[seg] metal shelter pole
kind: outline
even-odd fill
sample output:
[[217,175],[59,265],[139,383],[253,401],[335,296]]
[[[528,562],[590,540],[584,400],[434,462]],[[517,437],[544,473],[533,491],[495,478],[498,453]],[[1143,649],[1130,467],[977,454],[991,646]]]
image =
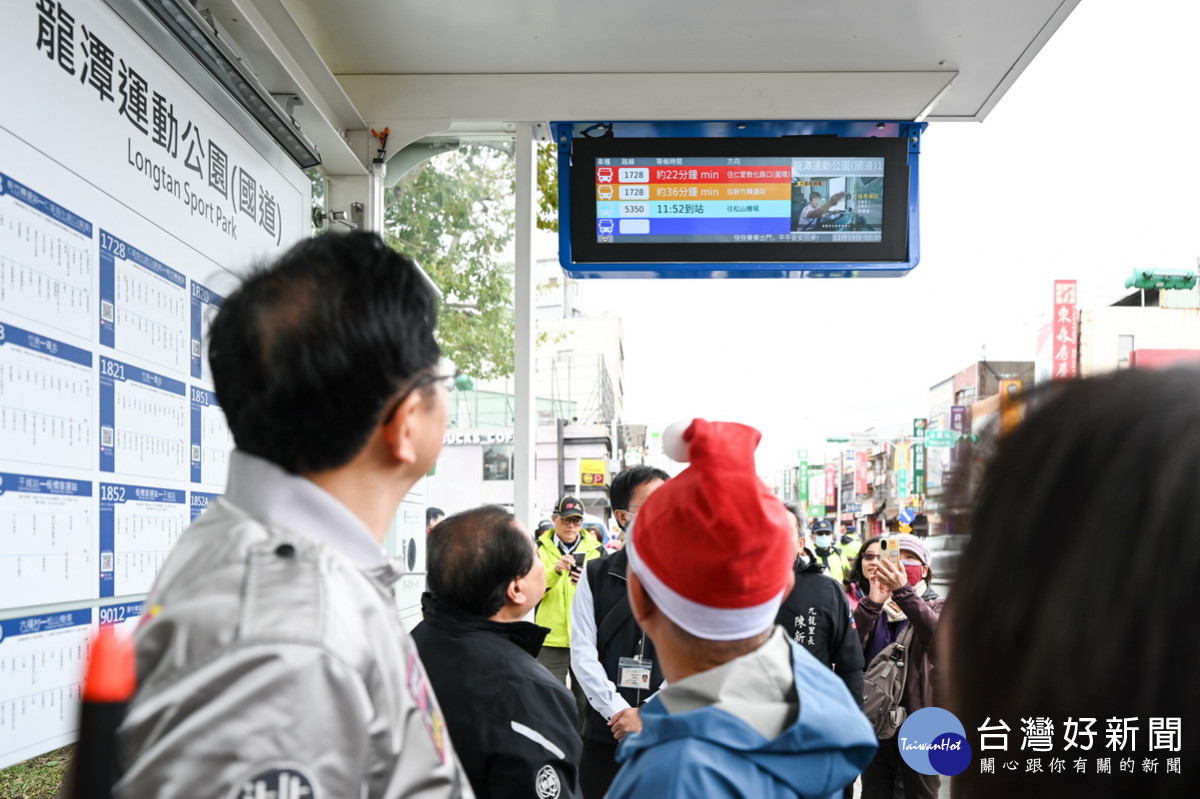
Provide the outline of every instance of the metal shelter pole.
[[838,460],[835,515],[833,525],[833,532],[835,540],[840,536],[840,518],[842,513],[843,501],[843,469],[844,449],[840,443],[837,456]]
[[517,124],[515,147],[516,181],[515,286],[514,431],[514,514],[529,528],[534,524],[534,502],[536,442],[534,380],[534,310],[535,296],[532,247],[535,223],[535,208],[536,164],[534,156],[534,135],[532,122]]

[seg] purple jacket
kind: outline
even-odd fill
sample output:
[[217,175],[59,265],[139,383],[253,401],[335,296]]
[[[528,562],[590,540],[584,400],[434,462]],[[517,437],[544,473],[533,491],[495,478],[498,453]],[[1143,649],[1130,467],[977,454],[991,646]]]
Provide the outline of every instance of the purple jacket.
[[[935,631],[945,600],[929,587],[923,596],[918,597],[912,587],[905,585],[893,592],[892,598],[903,611],[914,628],[913,638],[909,650],[909,662],[901,704],[910,714],[919,709],[935,705],[933,693],[933,661],[930,654],[934,644]],[[900,623],[894,628],[887,621],[885,615],[881,626],[882,606],[864,595],[853,613],[868,667],[874,654],[895,639]]]

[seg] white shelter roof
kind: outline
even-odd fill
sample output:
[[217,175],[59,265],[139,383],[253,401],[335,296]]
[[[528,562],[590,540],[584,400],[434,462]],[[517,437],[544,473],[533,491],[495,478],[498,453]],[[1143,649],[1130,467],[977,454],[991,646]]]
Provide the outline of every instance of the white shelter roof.
[[982,120],[1080,0],[856,0],[844,3],[819,3],[803,0],[613,0],[600,4],[537,0],[202,0],[198,4],[247,55],[262,82],[273,92],[296,92],[305,100],[297,116],[335,171],[344,154],[329,135],[369,127],[392,126],[396,148],[427,135],[502,131],[515,122],[651,119],[793,119]]

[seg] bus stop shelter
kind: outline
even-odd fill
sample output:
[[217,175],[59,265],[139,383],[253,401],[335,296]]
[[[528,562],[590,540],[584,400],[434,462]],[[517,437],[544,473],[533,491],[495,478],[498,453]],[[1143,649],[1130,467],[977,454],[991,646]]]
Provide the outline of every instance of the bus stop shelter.
[[[271,94],[285,100],[305,136],[315,144],[330,184],[330,210],[363,209],[362,224],[370,230],[382,227],[382,190],[388,171],[403,170],[449,143],[475,137],[515,136],[517,143],[516,510],[527,523],[532,512],[533,443],[531,254],[533,171],[531,142],[546,138],[551,121],[690,120],[798,120],[983,121],[1079,0],[1027,0],[1006,4],[972,0],[806,4],[773,0],[736,4],[710,0],[655,3],[621,0],[597,6],[555,3],[499,4],[488,1],[383,3],[376,0],[347,0],[333,5],[319,0],[204,0],[198,4],[211,34],[242,56]],[[370,129],[390,129],[385,165],[380,164]],[[141,14],[147,6],[172,6],[173,0],[114,0]]]

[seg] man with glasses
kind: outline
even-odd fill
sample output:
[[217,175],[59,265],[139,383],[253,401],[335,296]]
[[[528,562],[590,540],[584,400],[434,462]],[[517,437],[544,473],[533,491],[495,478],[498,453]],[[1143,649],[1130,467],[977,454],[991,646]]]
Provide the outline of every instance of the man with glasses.
[[[602,798],[619,769],[615,759],[617,743],[627,734],[641,729],[639,708],[664,681],[654,646],[633,617],[627,594],[627,553],[622,549],[610,556],[587,565],[572,606],[571,667],[584,689],[588,702],[583,711],[583,754],[580,765],[580,783],[585,799]],[[643,465],[624,470],[613,479],[609,493],[615,519],[627,539],[640,507],[670,476],[659,468]]]
[[571,636],[570,613],[576,590],[585,562],[603,556],[604,550],[594,536],[582,534],[584,505],[574,496],[566,495],[559,500],[552,514],[553,528],[542,534],[537,541],[537,551],[546,571],[546,594],[538,607],[535,619],[536,623],[550,630],[537,657],[540,662],[561,682],[571,688],[577,704],[578,714],[582,715],[586,700],[576,677],[570,674],[570,646]]
[[123,772],[113,796],[218,799],[248,796],[335,797],[472,797],[472,792],[449,739],[426,673],[397,615],[392,586],[405,570],[382,546],[400,503],[414,483],[430,471],[441,448],[454,372],[441,365],[434,335],[436,300],[416,265],[370,233],[327,234],[298,244],[273,264],[252,274],[224,301],[210,329],[210,358],[215,388],[234,440],[226,493],[183,533],[156,579],[137,632],[138,689],[119,732],[117,745]]

